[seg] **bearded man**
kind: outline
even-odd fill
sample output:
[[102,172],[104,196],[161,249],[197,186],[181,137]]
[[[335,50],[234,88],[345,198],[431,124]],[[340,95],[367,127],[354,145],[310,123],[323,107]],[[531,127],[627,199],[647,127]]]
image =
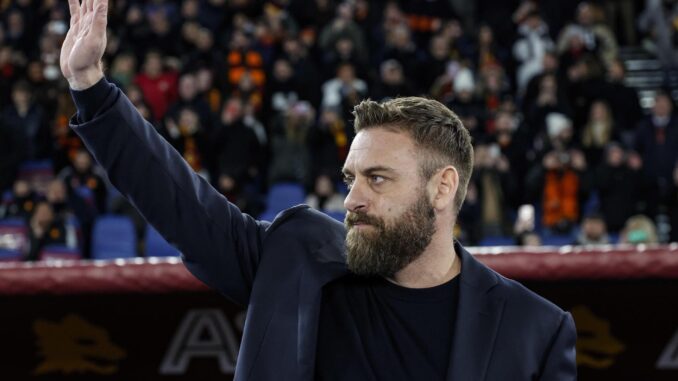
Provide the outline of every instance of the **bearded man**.
[[71,124],[115,185],[168,241],[177,243],[187,267],[196,277],[248,310],[234,379],[238,380],[575,380],[575,328],[571,315],[479,263],[453,239],[452,230],[471,175],[473,151],[470,137],[457,116],[438,102],[421,98],[399,98],[383,103],[364,101],[354,108],[356,134],[343,170],[350,191],[345,201],[347,212],[345,226],[303,205],[283,211],[270,223],[244,215],[191,169],[179,154],[145,121],[121,91],[104,79],[100,62],[106,43],[107,0],[69,0],[72,24],[62,49],[61,68],[70,85],[78,111]]

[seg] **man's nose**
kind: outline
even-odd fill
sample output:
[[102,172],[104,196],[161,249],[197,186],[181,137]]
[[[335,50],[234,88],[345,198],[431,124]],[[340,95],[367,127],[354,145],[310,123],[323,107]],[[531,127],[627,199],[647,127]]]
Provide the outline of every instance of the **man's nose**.
[[344,201],[344,205],[346,209],[353,212],[360,211],[364,211],[367,207],[368,203],[368,199],[365,191],[365,187],[357,178],[350,188],[350,190],[346,197]]

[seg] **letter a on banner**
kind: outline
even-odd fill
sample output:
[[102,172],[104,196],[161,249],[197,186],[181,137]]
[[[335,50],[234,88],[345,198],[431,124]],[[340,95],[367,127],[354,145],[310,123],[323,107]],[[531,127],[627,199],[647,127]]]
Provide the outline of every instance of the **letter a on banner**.
[[178,375],[185,374],[192,358],[216,358],[221,373],[228,374],[233,374],[235,361],[238,349],[234,331],[223,312],[217,309],[200,309],[189,311],[182,321],[179,329],[174,336],[170,347],[163,359],[159,372],[165,375]]
[[678,329],[673,337],[664,349],[662,353],[657,361],[656,366],[657,369],[678,369]]

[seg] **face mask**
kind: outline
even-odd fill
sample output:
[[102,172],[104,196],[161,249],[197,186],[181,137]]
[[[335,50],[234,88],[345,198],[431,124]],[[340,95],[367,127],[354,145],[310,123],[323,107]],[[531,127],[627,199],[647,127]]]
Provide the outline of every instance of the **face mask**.
[[637,229],[635,230],[631,230],[627,235],[627,239],[629,243],[642,243],[647,242],[648,238],[648,234],[646,231]]

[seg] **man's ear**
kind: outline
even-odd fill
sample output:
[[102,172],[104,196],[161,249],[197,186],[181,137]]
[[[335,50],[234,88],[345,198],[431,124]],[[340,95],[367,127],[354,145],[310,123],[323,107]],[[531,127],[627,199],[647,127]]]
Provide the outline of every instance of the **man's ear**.
[[433,197],[432,198],[432,206],[437,210],[442,211],[453,205],[455,197],[459,184],[459,176],[455,166],[448,165],[437,172],[432,178],[431,188]]

